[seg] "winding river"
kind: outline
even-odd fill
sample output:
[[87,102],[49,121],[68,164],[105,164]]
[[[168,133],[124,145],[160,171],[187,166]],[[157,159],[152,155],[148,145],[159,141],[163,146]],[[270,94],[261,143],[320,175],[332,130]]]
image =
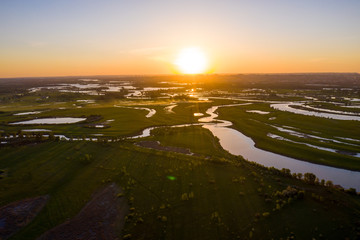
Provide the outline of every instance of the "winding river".
[[[243,157],[249,161],[255,162],[263,165],[267,167],[274,167],[278,169],[286,168],[291,170],[292,173],[303,173],[310,172],[315,174],[320,179],[330,180],[334,182],[334,184],[338,184],[345,188],[354,188],[360,191],[360,172],[311,163],[303,161],[266,151],[255,147],[255,142],[250,138],[235,129],[231,128],[233,122],[217,119],[218,115],[216,112],[219,108],[226,107],[234,107],[248,105],[253,103],[247,103],[226,105],[214,106],[206,110],[206,112],[209,116],[200,118],[198,123],[174,125],[170,127],[184,127],[196,125],[199,125],[211,131],[213,135],[217,137],[223,149],[234,155],[238,155]],[[80,118],[75,119],[69,118],[53,118],[45,120],[51,121],[51,124],[59,123],[61,119],[67,123],[85,120]],[[141,134],[128,138],[139,138],[146,137],[151,135],[151,130],[157,128],[162,128],[161,127],[150,127],[143,130]],[[153,109],[143,108],[134,108],[137,109],[146,110],[149,112],[145,117],[151,117],[157,112]],[[26,124],[28,123],[35,124],[35,121],[43,121],[36,124],[45,124],[42,119],[37,119],[26,122],[11,123],[14,124]],[[63,135],[55,135],[60,137],[63,140],[71,140]],[[89,141],[94,139],[89,138],[85,138]]]
[[[233,124],[229,121],[216,119],[219,115],[215,113],[219,107],[230,107],[250,104],[252,103],[246,103],[244,104],[238,104],[215,106],[208,109],[206,113],[210,115],[199,119],[200,124],[197,124],[211,131],[213,135],[218,138],[223,149],[234,155],[239,155],[250,161],[258,163],[268,167],[274,167],[278,169],[286,168],[291,170],[292,173],[303,173],[310,172],[315,174],[320,179],[331,180],[334,184],[338,184],[345,188],[354,188],[360,191],[360,172],[347,170],[303,161],[266,151],[255,147],[255,142],[250,138],[238,131],[229,127]],[[146,128],[140,135],[131,138],[136,138],[150,136],[150,131],[156,127]],[[172,127],[181,127],[190,126],[196,124],[186,124],[182,125],[176,125]]]

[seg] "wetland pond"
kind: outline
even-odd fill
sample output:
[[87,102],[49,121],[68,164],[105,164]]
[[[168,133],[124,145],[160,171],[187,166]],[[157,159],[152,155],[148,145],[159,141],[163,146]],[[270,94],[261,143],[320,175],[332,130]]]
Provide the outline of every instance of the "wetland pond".
[[80,122],[86,120],[86,118],[82,118],[64,117],[58,117],[53,118],[42,118],[29,120],[25,121],[9,123],[9,125],[25,125],[40,124],[38,125],[45,124],[70,124]]

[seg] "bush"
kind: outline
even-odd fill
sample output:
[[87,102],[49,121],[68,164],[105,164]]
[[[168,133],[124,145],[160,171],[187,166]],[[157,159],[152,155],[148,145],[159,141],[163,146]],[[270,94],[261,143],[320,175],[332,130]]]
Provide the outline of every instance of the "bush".
[[283,174],[283,175],[287,176],[291,176],[291,170],[290,169],[282,168],[281,171]]
[[181,197],[181,200],[186,201],[184,200],[189,200],[188,194],[187,193],[183,193]]
[[305,173],[304,176],[304,181],[311,184],[315,184],[316,179],[317,179],[315,174],[311,173]]
[[328,180],[329,181],[326,181],[325,185],[328,187],[333,187],[334,186],[332,181]]
[[357,195],[356,189],[352,188],[350,188],[344,191],[347,193],[353,195]]
[[93,159],[91,155],[87,154],[84,155],[84,156],[80,158],[80,161],[81,163],[86,165],[91,163]]
[[263,215],[263,217],[267,217],[271,214],[269,212],[265,212],[261,215]]

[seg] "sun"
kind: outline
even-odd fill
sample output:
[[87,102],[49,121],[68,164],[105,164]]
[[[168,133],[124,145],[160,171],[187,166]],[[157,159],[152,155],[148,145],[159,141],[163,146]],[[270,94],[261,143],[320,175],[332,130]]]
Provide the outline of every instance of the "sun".
[[207,58],[201,49],[196,47],[189,47],[181,50],[176,59],[174,63],[178,68],[181,73],[186,74],[198,74],[203,73],[207,70],[208,64]]

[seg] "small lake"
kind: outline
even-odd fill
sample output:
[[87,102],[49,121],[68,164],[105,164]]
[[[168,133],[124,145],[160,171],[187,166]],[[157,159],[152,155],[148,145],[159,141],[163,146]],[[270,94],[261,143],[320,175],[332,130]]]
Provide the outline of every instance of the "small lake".
[[14,116],[18,116],[27,115],[38,114],[42,112],[38,111],[33,111],[31,112],[25,112],[13,114]]
[[23,125],[40,124],[70,124],[80,122],[86,120],[86,118],[82,118],[64,117],[61,117],[57,118],[42,118],[24,121],[18,122],[9,123],[9,125]]
[[45,129],[23,129],[20,131],[25,132],[51,132],[51,130]]
[[271,112],[267,112],[258,110],[248,110],[245,112],[252,113],[260,114],[263,115],[268,114]]

